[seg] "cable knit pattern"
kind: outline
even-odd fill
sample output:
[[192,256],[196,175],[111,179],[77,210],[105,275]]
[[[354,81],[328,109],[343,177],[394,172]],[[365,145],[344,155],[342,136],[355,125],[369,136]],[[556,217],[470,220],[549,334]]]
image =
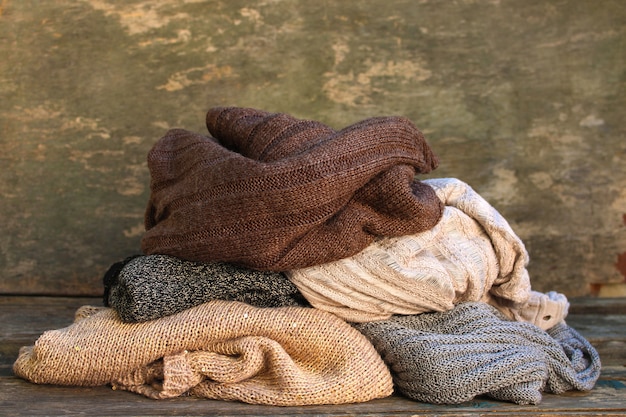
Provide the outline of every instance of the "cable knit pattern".
[[391,370],[397,390],[404,395],[418,401],[441,404],[453,404],[465,402],[485,393],[496,399],[522,404],[539,404],[544,391],[557,394],[570,390],[591,390],[600,375],[601,364],[597,351],[582,336],[562,322],[545,332],[531,324],[508,320],[492,306],[481,302],[469,302],[460,304],[450,311],[439,313],[427,313],[409,316],[395,316],[387,320],[353,325],[370,339]]
[[545,329],[553,326],[565,318],[569,304],[564,296],[555,294],[547,295],[532,291],[527,270],[528,255],[523,243],[500,214],[467,184],[457,179],[445,178],[425,180],[434,190],[445,205],[443,216],[439,223],[431,229],[414,235],[380,239],[352,257],[316,266],[288,271],[287,275],[314,307],[334,313],[350,322],[364,322],[389,318],[393,314],[417,314],[426,312],[451,310],[456,304],[467,301],[485,301],[497,307],[510,317],[531,322]]
[[104,279],[105,289],[104,304],[115,309],[122,320],[126,322],[139,322],[157,319],[212,300],[240,301],[259,307],[308,306],[307,302],[295,286],[284,274],[279,272],[259,271],[226,263],[203,263],[188,261],[165,255],[149,255],[136,257],[111,266]]
[[212,108],[207,114],[207,126],[213,138],[180,129],[170,130],[149,152],[148,161],[151,177],[151,194],[145,216],[146,231],[142,240],[142,248],[145,254],[165,254],[189,260],[229,262],[256,269],[280,271],[310,266],[355,255],[379,237],[412,234],[432,228],[440,219],[443,207],[431,187],[415,179],[415,174],[428,173],[437,166],[437,160],[421,133],[408,119],[400,117],[379,117],[364,120],[338,131],[315,121],[300,120],[284,114],[274,114],[251,108]]
[[287,406],[294,405],[355,403],[387,396],[392,393],[392,381],[389,371],[376,351],[364,336],[345,322],[332,315],[316,309],[299,307],[259,308],[238,302],[212,301],[167,317],[143,323],[123,323],[113,309],[88,307],[79,309],[76,322],[69,327],[45,332],[32,347],[22,347],[13,368],[16,375],[35,383],[86,386],[112,384],[114,388],[128,390],[156,399],[176,397],[186,393],[212,399],[237,400],[250,403]]

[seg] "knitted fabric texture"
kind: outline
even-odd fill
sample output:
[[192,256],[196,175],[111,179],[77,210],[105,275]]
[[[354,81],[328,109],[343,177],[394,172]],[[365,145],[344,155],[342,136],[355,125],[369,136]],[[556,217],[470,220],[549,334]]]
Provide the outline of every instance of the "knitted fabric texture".
[[446,205],[441,221],[433,228],[418,234],[380,239],[352,257],[311,267],[287,271],[287,275],[314,307],[331,312],[351,322],[363,322],[387,319],[393,314],[416,314],[426,312],[451,310],[458,303],[466,301],[484,301],[495,305],[510,317],[532,322],[546,330],[566,318],[568,303],[564,296],[542,294],[532,291],[527,270],[528,254],[522,242],[504,218],[486,201],[467,184],[454,178],[424,180]]
[[591,390],[600,375],[600,358],[592,345],[573,329],[561,322],[546,332],[531,324],[507,320],[494,307],[482,302],[461,303],[451,311],[407,316],[395,316],[388,320],[353,325],[370,339],[392,371],[397,390],[405,396],[419,401],[442,404],[453,404],[468,401],[478,395],[486,394],[496,399],[521,404],[539,404],[543,391],[559,394],[569,390]]
[[151,177],[151,194],[145,216],[146,231],[141,241],[144,254],[166,254],[190,260],[229,262],[256,269],[280,271],[310,266],[351,256],[366,247],[378,237],[412,234],[432,228],[441,217],[443,207],[431,187],[415,179],[416,173],[428,173],[437,166],[437,160],[420,131],[407,119],[400,117],[380,117],[367,119],[337,131],[319,122],[297,119],[285,114],[274,114],[251,108],[212,108],[206,115],[207,126],[213,138],[180,129],[171,130],[154,145],[147,158]]
[[289,281],[283,273],[253,270],[226,263],[199,263],[165,255],[136,256],[118,268],[116,263],[105,276],[105,306],[113,307],[124,322],[140,322],[160,318],[212,300],[240,301],[259,307],[309,306],[293,283]]
[[174,315],[143,323],[123,323],[113,309],[88,307],[79,309],[76,322],[66,328],[44,332],[33,346],[22,348],[13,368],[16,375],[35,383],[86,386],[112,384],[114,388],[131,391],[156,399],[176,397],[185,394],[214,399],[237,400],[249,403],[288,406],[352,403],[388,396],[392,391],[391,375],[377,352],[364,336],[339,318],[316,309],[299,307],[259,308],[238,302],[220,301],[202,304]]

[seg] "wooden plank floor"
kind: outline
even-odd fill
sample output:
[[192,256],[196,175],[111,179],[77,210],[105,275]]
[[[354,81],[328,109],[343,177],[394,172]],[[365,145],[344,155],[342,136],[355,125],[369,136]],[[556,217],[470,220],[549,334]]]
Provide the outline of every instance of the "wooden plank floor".
[[523,406],[480,398],[460,405],[444,406],[420,403],[398,396],[394,396],[365,403],[335,406],[280,407],[250,405],[241,403],[209,400],[186,397],[167,400],[151,400],[135,394],[113,390],[109,387],[79,388],[32,384],[14,376],[11,369],[20,347],[32,344],[43,331],[68,326],[72,321],[74,312],[81,304],[101,305],[100,299],[91,298],[68,298],[0,296],[0,416],[47,416],[64,415],[113,416],[205,416],[209,415],[230,416],[281,416],[294,415],[317,416],[552,416],[611,416],[626,415],[626,299],[595,299],[571,300],[572,306],[567,322],[581,333],[599,350],[603,365],[602,375],[592,392],[570,392],[560,395],[545,394],[542,403],[536,406]]

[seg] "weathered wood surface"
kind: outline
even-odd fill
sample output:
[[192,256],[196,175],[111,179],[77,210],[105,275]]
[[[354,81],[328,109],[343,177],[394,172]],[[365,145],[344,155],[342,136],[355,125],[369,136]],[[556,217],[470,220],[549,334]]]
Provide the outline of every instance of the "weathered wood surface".
[[603,360],[603,372],[600,380],[591,392],[570,392],[560,395],[545,394],[543,401],[537,406],[522,406],[480,398],[460,405],[444,406],[420,403],[398,396],[394,396],[365,403],[334,406],[282,407],[256,406],[235,402],[214,401],[187,397],[168,400],[151,400],[135,394],[113,390],[109,387],[79,388],[31,384],[12,375],[11,367],[20,346],[32,344],[43,331],[66,326],[72,322],[74,312],[81,304],[101,305],[100,300],[92,298],[0,297],[0,411],[0,415],[49,416],[58,415],[113,416],[174,416],[178,415],[263,416],[297,415],[320,416],[554,416],[616,416],[626,414],[626,359],[624,355],[626,339],[626,316],[624,312],[624,300],[608,300],[606,304],[615,307],[611,315],[595,314],[592,308],[596,300],[575,300],[568,323],[578,330],[596,346]]
[[537,406],[523,406],[480,398],[460,405],[448,406],[420,403],[396,396],[371,401],[366,403],[331,406],[281,407],[252,405],[240,403],[200,399],[190,397],[165,400],[152,400],[127,392],[113,391],[108,387],[86,388],[72,388],[53,386],[36,386],[14,378],[1,378],[0,383],[0,413],[9,416],[51,416],[55,415],[114,416],[280,416],[298,415],[321,416],[528,416],[616,416],[626,414],[626,383],[622,380],[601,380],[593,391],[587,393],[571,392],[560,395],[545,395],[542,403]]
[[626,10],[623,0],[474,0],[470,1],[402,0],[321,1],[209,0],[114,1],[110,0],[0,1],[0,292],[21,294],[100,295],[100,277],[109,265],[138,251],[149,181],[145,158],[150,146],[172,126],[205,133],[204,112],[213,105],[249,106],[319,120],[338,129],[372,115],[406,115],[423,130],[442,162],[433,176],[452,176],[466,181],[498,208],[526,243],[531,256],[530,273],[536,290],[557,290],[569,296],[588,295],[591,283],[623,283],[626,275],[626,130],[624,115],[626,104]]

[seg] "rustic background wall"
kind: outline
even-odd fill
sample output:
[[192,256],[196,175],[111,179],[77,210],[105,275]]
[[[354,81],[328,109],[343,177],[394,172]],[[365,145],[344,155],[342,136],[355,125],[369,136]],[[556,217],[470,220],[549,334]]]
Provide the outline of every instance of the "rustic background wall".
[[100,0],[0,1],[0,293],[101,294],[101,276],[110,264],[138,252],[150,180],[144,158],[154,142],[171,126],[205,133],[204,112],[215,105],[248,106],[321,121],[337,128],[376,115],[405,115],[423,130],[442,163],[432,176],[461,178],[499,209],[527,245],[531,258],[529,269],[535,290],[558,290],[570,296],[588,295],[612,287],[614,296],[625,285],[626,269],[626,13],[623,0],[457,0],[362,0],[357,2],[293,0],[138,0],[130,1]]

